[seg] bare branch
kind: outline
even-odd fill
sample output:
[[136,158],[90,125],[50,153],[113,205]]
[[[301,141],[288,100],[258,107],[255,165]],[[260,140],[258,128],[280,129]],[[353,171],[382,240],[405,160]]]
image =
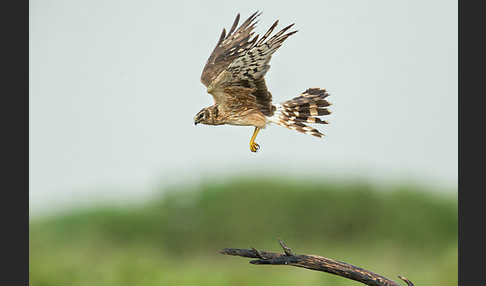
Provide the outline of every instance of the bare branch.
[[398,279],[399,278],[405,282],[408,286],[414,286],[414,285],[411,281],[404,277],[400,275],[398,275]]
[[[284,244],[280,239],[279,242],[285,253],[277,253],[258,250],[254,248],[250,249],[246,249],[226,248],[220,251],[221,254],[246,257],[249,258],[257,258],[257,260],[251,260],[250,263],[260,265],[264,264],[269,265],[287,265],[305,268],[313,270],[326,272],[360,282],[370,286],[400,286],[400,284],[380,275],[353,265],[317,255],[298,255],[293,253],[291,249]],[[397,276],[402,280],[407,283],[408,286],[413,286],[413,282],[402,276]]]

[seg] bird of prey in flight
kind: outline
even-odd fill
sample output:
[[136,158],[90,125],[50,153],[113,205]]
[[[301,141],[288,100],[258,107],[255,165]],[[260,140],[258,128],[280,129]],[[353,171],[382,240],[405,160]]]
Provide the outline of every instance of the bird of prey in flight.
[[207,91],[214,98],[214,105],[204,108],[194,116],[194,124],[221,125],[225,124],[256,127],[250,140],[250,150],[255,153],[260,148],[255,139],[259,131],[272,123],[303,133],[319,137],[324,137],[322,133],[307,124],[327,124],[327,122],[318,117],[331,114],[327,107],[331,105],[326,99],[330,94],[323,88],[308,88],[296,97],[278,104],[272,104],[272,95],[267,88],[264,77],[270,67],[269,62],[273,54],[289,36],[298,31],[288,31],[294,24],[289,25],[270,37],[271,34],[278,24],[278,19],[262,37],[253,33],[259,13],[255,12],[237,28],[240,17],[239,13],[228,33],[223,29],[216,46],[208,59],[201,76],[201,82],[207,87]]

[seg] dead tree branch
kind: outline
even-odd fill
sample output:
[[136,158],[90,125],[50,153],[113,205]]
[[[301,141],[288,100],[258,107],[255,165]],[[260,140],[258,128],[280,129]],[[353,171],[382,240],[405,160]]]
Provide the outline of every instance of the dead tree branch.
[[[287,265],[305,268],[313,270],[326,272],[357,281],[370,286],[400,286],[400,284],[380,275],[353,265],[317,255],[302,255],[294,254],[291,249],[284,244],[280,239],[279,242],[285,253],[278,253],[256,250],[255,248],[249,249],[244,249],[226,248],[220,251],[221,254],[246,257],[251,258],[257,258],[257,260],[251,260],[250,263],[260,265]],[[402,276],[397,276],[409,286],[413,286],[413,282]]]

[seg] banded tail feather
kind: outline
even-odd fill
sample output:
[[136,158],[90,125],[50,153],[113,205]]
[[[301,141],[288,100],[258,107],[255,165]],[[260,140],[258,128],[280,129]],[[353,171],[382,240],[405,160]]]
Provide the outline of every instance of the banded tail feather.
[[305,123],[318,124],[328,124],[327,121],[321,119],[317,116],[329,115],[331,112],[326,108],[332,104],[325,99],[330,95],[325,89],[317,88],[309,88],[298,96],[292,99],[286,101],[276,106],[275,112],[273,116],[269,117],[269,121],[292,130],[318,137],[323,137],[324,134],[312,127],[305,124]]

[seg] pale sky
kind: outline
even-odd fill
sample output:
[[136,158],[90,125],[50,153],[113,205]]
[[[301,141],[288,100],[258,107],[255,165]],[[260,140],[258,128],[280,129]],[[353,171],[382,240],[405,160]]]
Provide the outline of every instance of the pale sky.
[[[252,173],[291,176],[313,175],[323,180],[365,178],[375,181],[412,181],[446,190],[456,190],[458,166],[458,83],[457,1],[286,1],[170,1],[94,1],[32,0],[30,4],[29,66],[30,114],[30,205],[32,213],[105,199],[139,198],[151,193],[156,187],[179,182],[188,182],[224,174]],[[281,28],[293,22],[299,32],[289,38],[273,56],[266,80],[275,102],[281,102],[296,96],[308,87],[321,87],[329,90],[332,114],[327,118],[330,124],[319,128],[327,137],[320,139],[276,126],[271,126],[261,132],[256,140],[262,148],[256,155],[249,151],[248,144],[253,127],[193,125],[193,116],[202,108],[213,103],[199,79],[202,69],[223,28],[229,29],[238,11],[243,21],[256,10],[263,11],[256,31],[263,34],[277,18]]]

